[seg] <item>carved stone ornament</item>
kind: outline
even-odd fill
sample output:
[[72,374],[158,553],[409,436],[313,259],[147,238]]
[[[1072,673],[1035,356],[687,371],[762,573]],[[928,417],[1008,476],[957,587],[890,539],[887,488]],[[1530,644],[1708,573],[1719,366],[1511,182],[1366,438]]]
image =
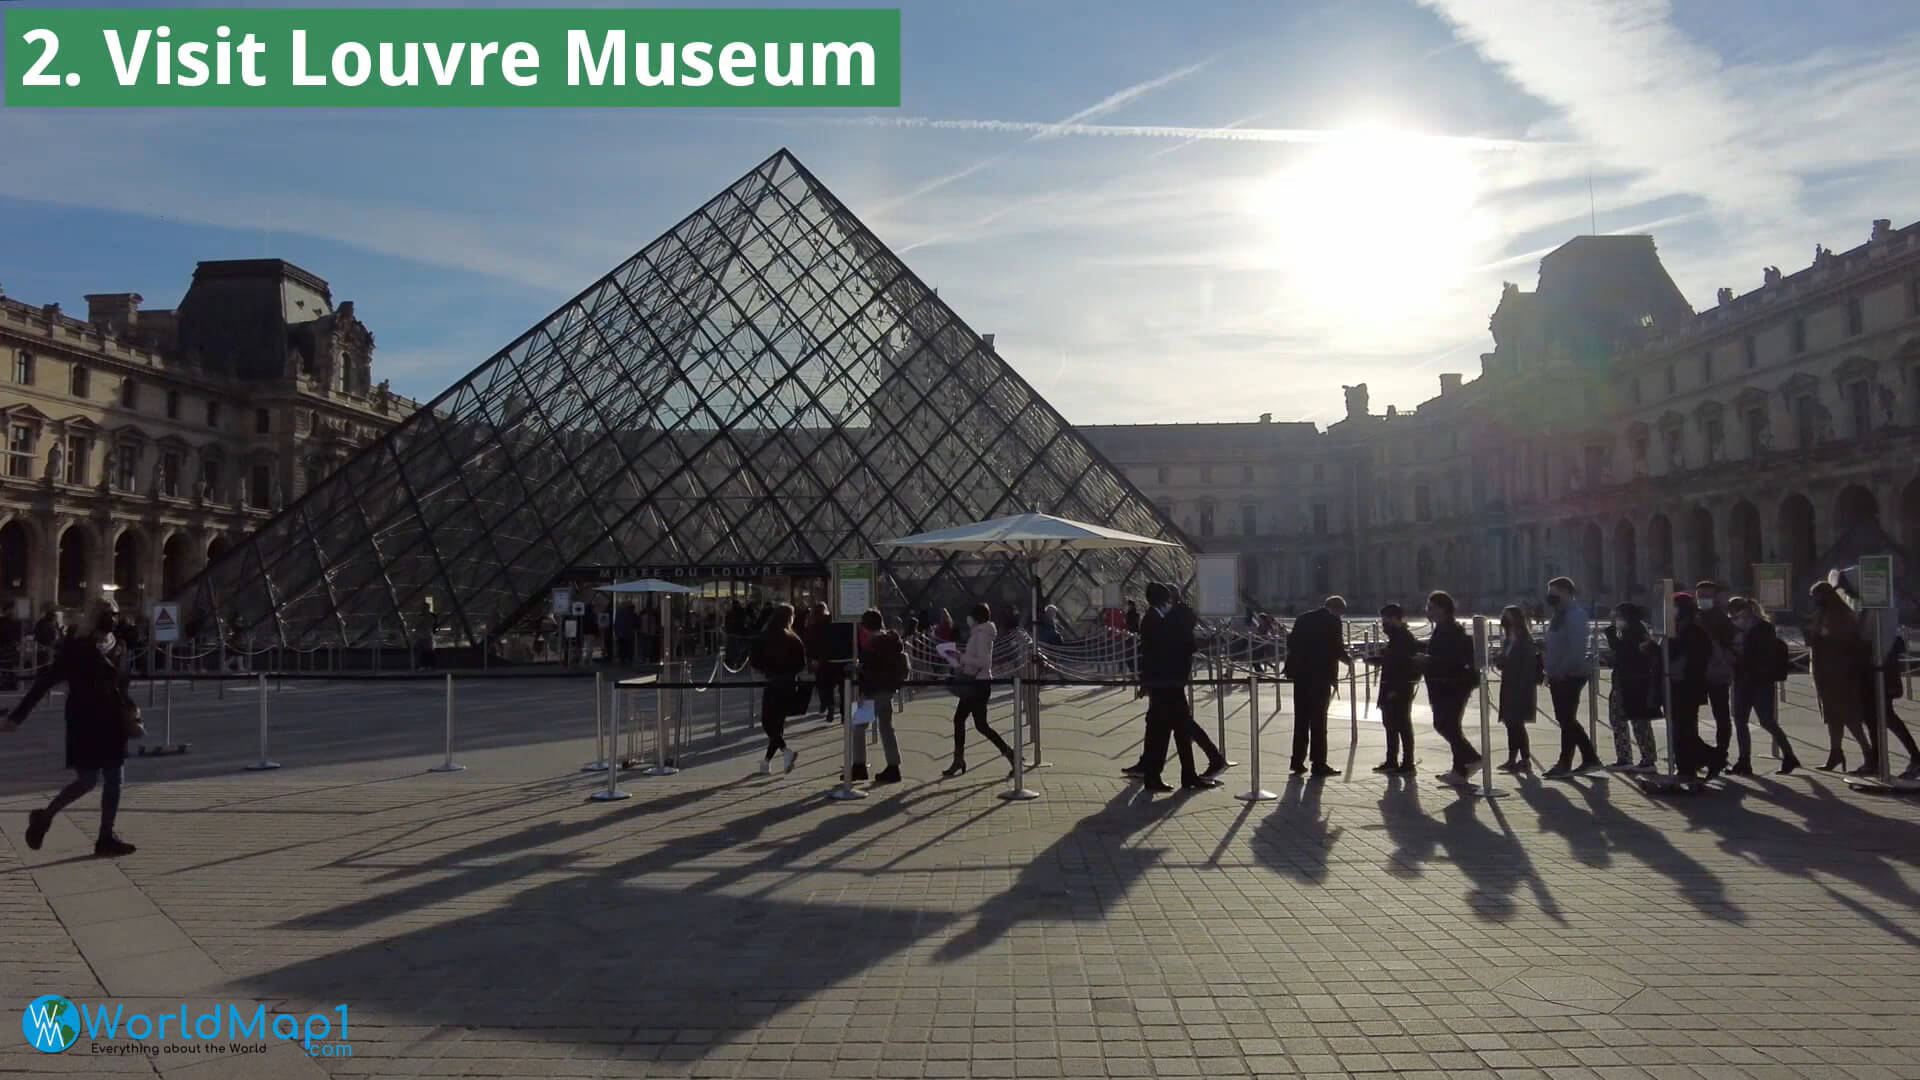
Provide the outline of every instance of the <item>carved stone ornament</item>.
[[49,480],[59,480],[63,478],[62,473],[65,457],[63,449],[57,442],[50,448],[45,476]]
[[1775,266],[1770,266],[1763,269],[1763,281],[1764,285],[1770,286],[1779,284],[1783,277],[1782,273],[1779,267]]
[[1717,300],[1718,304],[1723,306],[1732,303],[1734,299],[1734,292],[1733,288],[1723,287],[1718,289],[1717,296]]

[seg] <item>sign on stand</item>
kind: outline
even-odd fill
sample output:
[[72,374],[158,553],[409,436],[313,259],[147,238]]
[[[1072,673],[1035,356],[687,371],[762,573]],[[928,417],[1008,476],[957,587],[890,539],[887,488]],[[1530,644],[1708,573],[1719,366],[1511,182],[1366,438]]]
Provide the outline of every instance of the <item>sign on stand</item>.
[[180,621],[179,605],[174,603],[161,603],[154,606],[151,618],[152,639],[153,643],[170,644],[178,641]]
[[586,605],[584,601],[575,600],[571,604],[570,614],[575,617],[580,617],[586,615]]
[[832,588],[831,619],[835,622],[857,623],[867,609],[875,606],[877,595],[877,563],[871,560],[840,560],[833,563],[831,568]]
[[1752,568],[1755,585],[1755,599],[1768,611],[1786,610],[1790,605],[1792,567],[1788,564],[1754,564]]
[[1239,613],[1239,557],[1235,554],[1203,554],[1195,557],[1197,587],[1196,606],[1198,615],[1210,618],[1230,618]]
[[551,613],[555,616],[566,616],[571,609],[572,595],[571,588],[557,588],[552,590]]
[[1893,561],[1890,555],[1861,556],[1858,566],[1858,594],[1862,608],[1891,608],[1893,604]]

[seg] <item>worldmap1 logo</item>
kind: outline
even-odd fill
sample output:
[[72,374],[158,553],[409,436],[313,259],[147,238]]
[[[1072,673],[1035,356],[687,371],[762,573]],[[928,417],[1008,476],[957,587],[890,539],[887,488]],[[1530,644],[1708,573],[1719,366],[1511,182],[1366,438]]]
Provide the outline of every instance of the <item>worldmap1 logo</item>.
[[22,1018],[22,1029],[27,1042],[40,1052],[55,1053],[65,1051],[79,1038],[80,1020],[77,1009],[69,999],[57,994],[48,994],[37,998],[29,1004]]

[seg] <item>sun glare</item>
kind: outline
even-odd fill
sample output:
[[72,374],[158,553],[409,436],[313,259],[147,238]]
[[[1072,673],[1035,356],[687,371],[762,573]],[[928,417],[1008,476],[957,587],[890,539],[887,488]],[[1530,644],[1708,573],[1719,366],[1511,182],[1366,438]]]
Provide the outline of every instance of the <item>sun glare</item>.
[[1479,169],[1470,151],[1440,142],[1364,130],[1353,138],[1305,149],[1297,161],[1253,188],[1249,209],[1257,219],[1270,264],[1286,275],[1290,299],[1306,302],[1325,317],[1344,320],[1362,316],[1375,321],[1413,315],[1444,300],[1475,264],[1487,230],[1477,203],[1483,186]]

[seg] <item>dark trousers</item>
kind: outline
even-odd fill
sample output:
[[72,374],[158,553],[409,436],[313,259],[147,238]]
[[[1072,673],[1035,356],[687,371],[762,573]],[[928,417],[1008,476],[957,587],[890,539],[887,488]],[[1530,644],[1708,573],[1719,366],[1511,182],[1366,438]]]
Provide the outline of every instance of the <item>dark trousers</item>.
[[77,769],[75,779],[58,792],[46,808],[45,813],[50,817],[86,794],[104,779],[101,801],[100,820],[98,837],[103,840],[112,836],[122,790],[123,766],[116,765],[103,769]]
[[1413,765],[1413,738],[1411,713],[1415,692],[1412,688],[1387,690],[1383,688],[1379,700],[1379,704],[1386,733],[1386,763],[1390,765],[1403,765],[1409,767]]
[[1528,731],[1529,724],[1521,721],[1511,721],[1503,719],[1509,747],[1509,762],[1531,761],[1530,742]]
[[1014,759],[1014,750],[988,723],[988,706],[992,691],[991,684],[983,682],[958,700],[953,720],[954,762],[964,762],[967,721],[971,717],[973,728],[989,741],[1011,763]]
[[815,685],[821,707],[827,714],[830,720],[838,721],[840,717],[837,701],[839,686],[843,678],[842,666],[834,664],[823,664],[818,672]]
[[1468,739],[1463,728],[1465,711],[1471,695],[1471,691],[1450,691],[1436,692],[1429,688],[1435,730],[1448,744],[1452,752],[1453,770],[1463,774],[1480,761],[1481,756]]
[[785,723],[794,693],[792,682],[776,682],[763,689],[761,722],[768,741],[765,756],[770,759],[777,753],[787,749],[784,733]]
[[1169,739],[1173,742],[1181,764],[1181,779],[1184,784],[1198,778],[1194,751],[1196,746],[1207,756],[1210,768],[1225,760],[1214,742],[1195,721],[1189,706],[1186,687],[1154,687],[1148,690],[1147,733],[1142,759],[1143,778],[1147,783],[1159,781],[1166,762]]
[[1703,689],[1684,689],[1676,685],[1673,689],[1673,752],[1676,771],[1682,775],[1692,775],[1725,759],[1725,754],[1704,741],[1699,730],[1699,711],[1708,702],[1708,693]]
[[1581,696],[1587,684],[1587,676],[1550,679],[1548,685],[1555,718],[1561,732],[1561,746],[1558,765],[1564,767],[1572,766],[1574,754],[1578,751],[1582,763],[1596,763],[1598,757],[1590,737],[1580,721]]
[[1732,733],[1732,713],[1730,705],[1731,686],[1709,684],[1706,694],[1714,721],[1714,745],[1720,752],[1725,752],[1729,746]]
[[1762,731],[1774,738],[1781,745],[1783,763],[1797,762],[1791,743],[1777,721],[1778,699],[1774,683],[1747,684],[1733,685],[1731,692],[1731,709],[1733,721],[1733,732],[1737,742],[1737,761],[1750,765],[1751,749],[1750,715],[1756,720]]
[[1299,681],[1295,683],[1295,721],[1292,740],[1291,766],[1297,770],[1307,764],[1319,766],[1326,764],[1328,715],[1333,687],[1332,683]]

